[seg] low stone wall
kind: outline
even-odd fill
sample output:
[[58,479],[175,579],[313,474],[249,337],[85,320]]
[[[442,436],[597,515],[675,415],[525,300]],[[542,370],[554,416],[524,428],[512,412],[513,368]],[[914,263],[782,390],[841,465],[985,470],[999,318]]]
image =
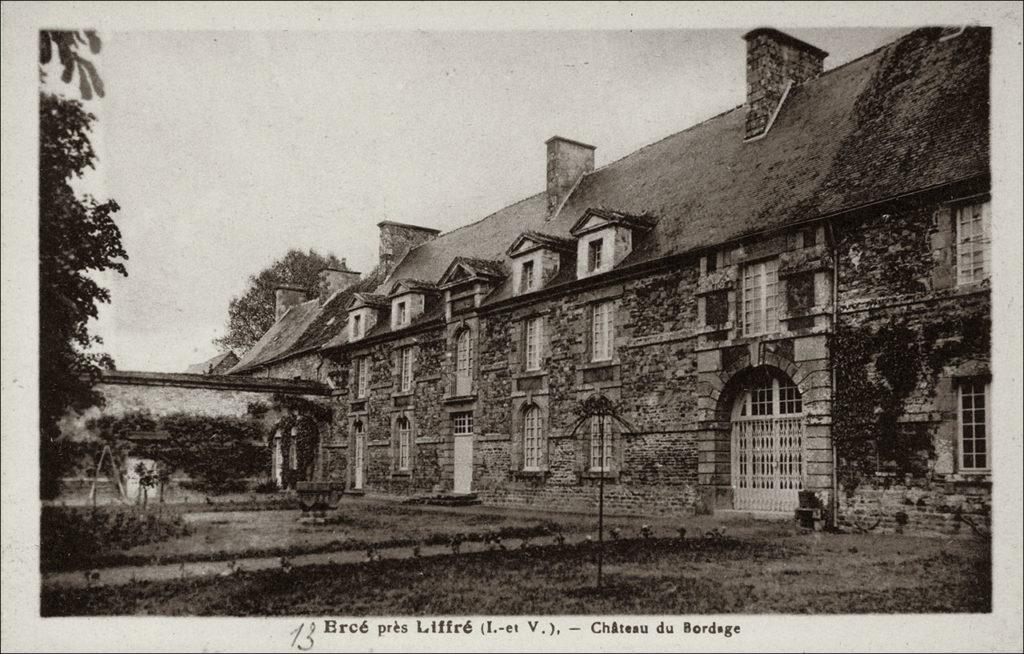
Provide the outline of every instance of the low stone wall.
[[838,519],[840,528],[885,533],[901,532],[955,534],[970,534],[977,530],[987,533],[990,526],[991,504],[991,482],[969,479],[915,480],[887,485],[879,483],[860,486],[851,493],[840,492]]

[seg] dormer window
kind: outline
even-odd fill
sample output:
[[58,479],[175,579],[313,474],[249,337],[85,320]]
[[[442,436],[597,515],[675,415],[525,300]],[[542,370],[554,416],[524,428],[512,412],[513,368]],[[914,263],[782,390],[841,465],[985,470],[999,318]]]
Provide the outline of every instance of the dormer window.
[[391,286],[389,293],[389,298],[391,310],[391,330],[401,329],[408,326],[426,312],[429,307],[428,302],[432,303],[439,293],[436,285],[432,283],[414,279],[401,279]]
[[513,295],[520,295],[540,290],[550,280],[558,274],[564,256],[570,257],[575,248],[575,243],[568,239],[533,231],[526,231],[517,237],[507,251],[508,256],[513,259],[513,268],[512,291]]
[[379,313],[387,307],[386,300],[383,296],[366,293],[356,293],[348,308],[348,337],[350,342],[360,340],[373,330],[377,323]]
[[631,215],[610,210],[590,208],[586,211],[569,231],[577,240],[577,278],[583,278],[610,271],[632,252],[634,240],[654,227],[655,221],[652,217]]
[[599,271],[602,266],[602,257],[603,239],[598,238],[589,242],[588,247],[587,258],[588,272],[594,273]]

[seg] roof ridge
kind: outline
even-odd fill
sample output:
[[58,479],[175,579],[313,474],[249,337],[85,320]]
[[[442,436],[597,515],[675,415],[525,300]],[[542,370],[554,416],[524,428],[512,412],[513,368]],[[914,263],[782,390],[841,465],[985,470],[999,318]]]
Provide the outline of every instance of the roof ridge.
[[[542,191],[510,203],[496,210],[473,222],[462,225],[451,230],[437,235],[434,239],[430,239],[416,245],[408,250],[403,258],[413,251],[421,247],[435,242],[444,237],[459,231],[473,226],[483,222],[514,206],[521,204],[538,197],[544,195],[547,191]],[[397,270],[401,261],[393,268]]]
[[[642,146],[612,161],[607,163],[584,175],[583,178],[591,176],[634,155],[674,137],[692,130],[744,107],[745,103],[718,113],[662,138]],[[898,38],[884,44],[865,54],[823,72],[819,75],[798,85],[794,85],[794,88],[802,87],[824,78],[840,70],[889,48],[902,41],[914,34],[928,28],[917,28]]]

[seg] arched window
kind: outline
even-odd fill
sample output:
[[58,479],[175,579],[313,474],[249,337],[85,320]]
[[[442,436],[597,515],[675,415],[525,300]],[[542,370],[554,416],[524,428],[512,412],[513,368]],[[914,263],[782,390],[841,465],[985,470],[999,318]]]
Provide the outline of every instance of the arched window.
[[[612,454],[614,441],[612,429],[612,419],[608,416],[601,417],[595,416],[591,418],[590,431],[590,470],[595,471],[607,471],[611,469]],[[603,435],[601,429],[603,421]]]
[[732,473],[735,509],[777,511],[790,511],[798,506],[798,491],[803,488],[804,466],[803,440],[804,424],[802,398],[799,390],[793,382],[780,371],[761,368],[753,371],[748,386],[736,397],[732,418]]
[[524,470],[539,470],[542,462],[543,442],[544,438],[541,411],[537,406],[530,406],[524,413]]
[[399,470],[409,470],[410,466],[411,440],[411,428],[409,420],[403,416],[396,421],[396,425],[398,440],[398,466]]
[[472,334],[471,329],[465,329],[458,335],[456,347],[456,382],[455,395],[467,395],[471,393],[472,385],[474,358]]

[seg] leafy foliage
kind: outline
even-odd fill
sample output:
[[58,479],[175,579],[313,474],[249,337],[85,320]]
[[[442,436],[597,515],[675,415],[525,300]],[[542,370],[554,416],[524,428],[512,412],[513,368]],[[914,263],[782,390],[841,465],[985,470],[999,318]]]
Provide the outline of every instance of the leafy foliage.
[[[124,261],[128,258],[121,241],[121,234],[112,217],[120,208],[114,200],[99,202],[90,196],[79,197],[71,183],[95,165],[96,155],[89,140],[90,126],[96,118],[77,101],[44,93],[40,101],[39,238],[40,312],[40,357],[41,495],[50,498],[58,492],[60,475],[72,464],[68,445],[59,440],[58,422],[68,410],[79,412],[103,400],[92,388],[92,382],[102,369],[115,367],[109,355],[88,351],[102,340],[88,333],[87,322],[97,316],[97,304],[111,301],[109,293],[91,275],[109,270],[126,276]],[[93,52],[99,52],[99,39],[91,31],[82,36],[75,32],[42,32],[40,46],[40,63],[49,62],[55,45],[60,61],[65,64],[64,82],[70,82],[74,69],[80,70],[82,97],[91,98],[93,89],[102,96],[103,86],[92,64],[77,54],[77,45],[88,43]]]
[[102,43],[94,30],[76,31],[65,31],[45,30],[40,32],[40,64],[48,64],[51,60],[55,48],[59,60],[63,67],[61,78],[64,83],[71,83],[77,68],[79,75],[79,89],[83,99],[91,101],[94,89],[98,97],[103,97],[105,92],[103,83],[93,63],[79,54],[78,50],[79,46],[87,45],[93,54],[97,54],[101,51]]
[[333,254],[329,253],[325,256],[312,249],[306,252],[291,248],[283,257],[249,278],[247,290],[240,296],[235,297],[230,301],[225,335],[214,340],[214,344],[220,349],[249,350],[275,322],[275,287],[284,284],[292,284],[311,289],[316,288],[319,283],[318,273],[324,268],[342,268],[342,262]]
[[[178,413],[156,418],[145,412],[134,412],[119,416],[100,416],[89,424],[122,460],[129,455],[152,459],[168,469],[183,471],[198,482],[197,487],[214,491],[232,488],[237,480],[264,475],[269,467],[269,453],[265,440],[265,427],[261,421],[248,418],[202,416]],[[135,431],[166,431],[170,437],[166,440],[151,442],[133,442],[128,438]]]
[[43,507],[41,522],[41,564],[44,569],[62,568],[77,561],[87,559],[99,552],[114,549],[121,550],[187,535],[190,529],[179,514],[166,515],[129,509],[96,509],[86,510],[61,507]]

